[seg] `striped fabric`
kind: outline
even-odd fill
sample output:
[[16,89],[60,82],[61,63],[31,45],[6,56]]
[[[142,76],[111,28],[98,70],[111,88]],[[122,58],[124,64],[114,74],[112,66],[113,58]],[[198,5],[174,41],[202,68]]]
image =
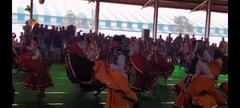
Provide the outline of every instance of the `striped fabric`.
[[[44,24],[55,25],[61,25],[74,24],[80,27],[87,28],[94,27],[94,25],[89,25],[95,23],[92,21],[95,17],[94,15],[95,3],[88,3],[87,1],[79,0],[68,0],[67,2],[64,0],[48,0],[42,5],[37,2],[39,1],[34,1],[33,18]],[[141,7],[139,6],[120,5],[105,3],[100,3],[100,15],[99,28],[102,29],[130,30],[136,31],[140,31],[143,29],[148,29],[153,30],[153,8],[149,7],[141,9]],[[198,12],[189,13],[189,11],[163,8],[159,8],[158,25],[158,31],[165,32],[175,32],[175,28],[178,26],[174,22],[174,18],[181,15],[186,17],[193,26],[194,26],[193,33],[200,35],[204,35],[205,27],[205,20],[206,12],[202,11]],[[228,36],[228,21],[227,14],[217,13],[212,12],[211,23],[211,35],[216,36]],[[28,0],[12,0],[12,24],[23,24],[29,17],[29,13],[24,10],[26,6],[30,4]],[[75,15],[73,18],[67,15],[70,11]],[[132,9],[127,9],[130,7]]]

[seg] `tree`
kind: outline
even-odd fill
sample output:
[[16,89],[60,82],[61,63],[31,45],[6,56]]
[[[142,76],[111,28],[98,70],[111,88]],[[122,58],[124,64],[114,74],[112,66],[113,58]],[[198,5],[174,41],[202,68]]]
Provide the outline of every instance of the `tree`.
[[174,22],[177,26],[175,30],[180,33],[187,32],[193,32],[193,28],[192,24],[190,24],[188,19],[184,16],[178,16],[174,18]]
[[184,27],[188,33],[193,32],[193,28],[192,24],[186,23],[184,26]]
[[77,24],[77,17],[70,9],[64,17],[64,20],[63,21],[65,26],[72,24],[75,25]]

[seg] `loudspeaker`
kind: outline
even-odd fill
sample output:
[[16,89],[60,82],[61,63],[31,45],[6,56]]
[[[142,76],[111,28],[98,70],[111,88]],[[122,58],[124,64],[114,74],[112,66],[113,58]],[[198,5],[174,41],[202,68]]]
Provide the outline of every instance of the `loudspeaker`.
[[150,33],[150,29],[143,29],[142,32],[142,39],[144,40],[149,38]]

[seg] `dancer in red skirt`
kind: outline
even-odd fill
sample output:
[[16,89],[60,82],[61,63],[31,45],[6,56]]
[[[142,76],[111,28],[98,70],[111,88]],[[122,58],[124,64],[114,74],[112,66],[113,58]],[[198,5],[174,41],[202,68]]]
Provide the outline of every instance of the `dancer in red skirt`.
[[47,68],[47,65],[46,60],[44,60],[41,56],[40,49],[38,41],[36,37],[33,37],[32,41],[30,46],[27,46],[25,52],[30,52],[24,55],[19,54],[19,64],[21,64],[22,68],[26,69],[25,73],[24,82],[24,88],[29,89],[34,91],[38,91],[38,95],[41,96],[45,96],[44,92],[46,88],[54,86],[53,85],[53,83]]

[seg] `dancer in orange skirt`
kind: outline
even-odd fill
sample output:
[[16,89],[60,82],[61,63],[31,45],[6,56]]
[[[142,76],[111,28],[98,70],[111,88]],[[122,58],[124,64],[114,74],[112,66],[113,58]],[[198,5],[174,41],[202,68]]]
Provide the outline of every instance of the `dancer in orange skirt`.
[[209,70],[209,71],[204,70],[204,68],[198,68],[202,66],[199,64],[198,63],[200,62],[199,59],[195,61],[196,65],[200,65],[199,67],[195,67],[196,69],[203,69],[197,71],[200,71],[194,74],[188,74],[188,76],[183,80],[178,83],[175,87],[179,89],[179,91],[175,101],[175,106],[180,108],[182,107],[186,108],[191,103],[195,105],[197,105],[208,108],[222,104],[226,104],[226,99],[214,90],[216,82],[215,79],[218,75],[219,74],[222,67],[222,61],[220,56],[218,55],[221,53],[216,53],[214,60],[207,65]]
[[95,62],[94,70],[95,72],[95,78],[97,79],[106,85],[108,89],[108,92],[105,106],[103,107],[106,108],[136,108],[138,102],[138,98],[134,91],[130,88],[130,85],[128,81],[128,77],[125,71],[125,60],[126,54],[124,50],[125,50],[123,41],[121,40],[125,37],[119,36],[115,36],[113,39],[112,45],[112,49],[110,57],[108,61],[109,62],[99,60]]

